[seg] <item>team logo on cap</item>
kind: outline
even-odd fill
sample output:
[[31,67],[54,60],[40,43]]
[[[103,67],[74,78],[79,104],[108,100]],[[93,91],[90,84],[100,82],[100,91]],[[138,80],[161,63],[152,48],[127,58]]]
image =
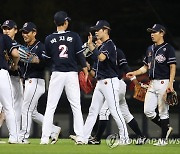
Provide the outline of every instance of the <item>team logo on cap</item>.
[[28,23],[25,23],[23,26],[23,28],[27,27]]
[[97,21],[96,25],[100,24],[99,23],[99,21]]
[[159,63],[163,63],[166,59],[166,57],[162,54],[158,54],[155,58],[155,60]]
[[6,20],[5,23],[6,25],[9,24],[9,20]]
[[157,27],[156,26],[156,24],[154,24],[153,28]]

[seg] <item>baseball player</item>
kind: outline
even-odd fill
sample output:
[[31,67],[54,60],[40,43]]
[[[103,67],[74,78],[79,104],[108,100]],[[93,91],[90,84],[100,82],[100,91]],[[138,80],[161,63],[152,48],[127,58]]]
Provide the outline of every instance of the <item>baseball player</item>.
[[83,144],[83,120],[80,101],[80,90],[78,76],[78,60],[82,67],[85,74],[87,81],[88,73],[85,58],[83,54],[83,44],[78,34],[70,31],[65,31],[68,27],[70,19],[67,15],[67,13],[63,11],[58,11],[60,12],[55,13],[54,18],[55,25],[57,26],[57,31],[53,33],[46,37],[45,41],[45,45],[46,51],[48,56],[51,57],[53,66],[50,81],[48,93],[47,104],[43,124],[42,131],[41,144],[49,144],[49,138],[51,131],[51,127],[53,120],[54,113],[61,95],[64,88],[73,113],[74,131],[77,135],[76,144]]
[[[35,24],[31,22],[26,22],[20,30],[22,33],[23,38],[26,45],[29,49],[31,53],[33,53],[37,55],[35,60],[31,63],[24,63],[25,70],[24,68],[23,76],[25,81],[25,83],[24,96],[22,108],[22,128],[20,132],[20,135],[21,143],[25,144],[29,144],[30,143],[28,139],[30,134],[30,130],[32,122],[32,117],[38,124],[42,125],[43,119],[43,115],[37,112],[37,109],[38,101],[41,96],[45,91],[44,69],[45,67],[44,59],[43,55],[45,50],[44,45],[44,44],[37,40],[36,41],[37,28]],[[52,125],[52,129],[51,136],[52,139],[51,144],[55,144],[57,142],[58,138],[61,128],[54,125]]]
[[[20,80],[20,75],[22,74],[19,66],[18,70],[14,71],[10,70],[9,71],[10,76],[14,95],[14,107],[16,114],[18,128],[18,132],[20,130],[21,118],[21,108],[23,100],[23,86],[21,78]],[[2,31],[3,29],[3,34],[5,34],[9,36],[13,41],[13,45],[14,44],[20,45],[15,41],[15,36],[17,33],[18,32],[17,25],[13,20],[6,20],[1,27]],[[12,59],[9,55],[7,58],[9,63],[9,65],[11,65]]]
[[[116,49],[117,53],[117,57],[119,69],[118,73],[119,83],[119,97],[120,109],[125,120],[125,121],[136,134],[138,138],[137,143],[135,144],[140,145],[144,144],[146,139],[139,128],[138,123],[130,112],[128,106],[126,102],[125,96],[126,90],[126,83],[122,79],[124,71],[125,73],[130,72],[130,69],[128,65],[127,61],[123,52],[121,49],[118,48]],[[99,114],[99,118],[98,129],[95,136],[91,139],[89,140],[88,144],[94,144],[92,145],[100,144],[102,136],[106,128],[109,118],[110,112],[108,106],[107,101],[105,101],[101,109]],[[96,43],[96,47],[100,47],[102,43],[101,40],[96,40],[95,43]],[[135,85],[138,82],[135,77],[130,79],[133,81]],[[90,73],[93,77],[94,75],[94,70],[96,70],[96,68],[92,68],[94,69],[90,71]],[[95,66],[97,66],[96,63]]]
[[13,70],[17,70],[18,67],[19,55],[16,45],[13,45],[13,42],[10,37],[6,35],[0,34],[0,92],[0,102],[2,103],[3,109],[5,114],[7,127],[9,131],[9,138],[8,142],[11,144],[19,143],[17,142],[19,141],[18,138],[19,138],[18,133],[18,128],[17,124],[16,115],[14,108],[14,95],[12,89],[12,85],[8,71],[9,67],[7,62],[5,58],[5,54],[4,51],[7,51],[8,54],[12,56],[13,64],[12,62],[11,69]]
[[98,39],[99,39],[103,42],[101,48],[100,46],[99,50],[95,47],[92,41],[93,36],[92,38],[91,32],[88,39],[88,43],[89,47],[92,52],[94,57],[96,57],[97,61],[97,65],[96,67],[97,69],[95,73],[95,78],[96,76],[97,80],[96,86],[93,93],[91,105],[89,109],[89,113],[86,120],[84,127],[84,135],[85,143],[88,143],[88,138],[90,137],[91,133],[91,132],[96,121],[97,117],[104,102],[106,99],[109,110],[117,125],[119,130],[120,140],[119,144],[121,145],[125,145],[129,144],[129,138],[127,128],[119,106],[119,81],[118,77],[117,60],[117,56],[116,47],[113,42],[110,38],[109,36],[110,32],[110,26],[108,22],[104,20],[99,20],[96,24],[95,26],[91,27],[91,29],[95,30],[95,34],[97,38]]
[[[148,28],[147,31],[151,33],[151,38],[154,44],[152,45],[147,48],[146,55],[143,62],[144,62],[144,66],[143,66],[139,69],[135,71],[127,73],[126,77],[132,77],[136,75],[140,75],[145,73],[147,72],[149,76],[150,80],[150,85],[147,91],[145,98],[144,107],[144,111],[145,115],[149,118],[156,124],[161,127],[162,133],[161,139],[156,143],[153,145],[159,146],[163,146],[168,144],[167,140],[169,135],[172,131],[172,127],[169,126],[169,107],[167,103],[166,105],[164,98],[164,94],[173,91],[173,84],[175,76],[176,68],[176,62],[175,51],[173,47],[168,43],[167,44],[164,40],[164,36],[166,32],[166,31],[165,27],[159,24],[154,24],[153,28]],[[158,115],[154,109],[158,108],[159,113]]]

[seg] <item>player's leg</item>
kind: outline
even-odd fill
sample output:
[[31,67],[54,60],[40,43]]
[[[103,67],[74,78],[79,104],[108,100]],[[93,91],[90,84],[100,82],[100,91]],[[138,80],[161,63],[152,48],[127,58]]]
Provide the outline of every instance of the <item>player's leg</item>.
[[149,87],[151,88],[148,88],[145,98],[144,107],[144,113],[146,116],[147,117],[151,119],[152,121],[153,122],[160,127],[161,127],[160,118],[158,114],[157,114],[155,110],[157,107],[157,95],[154,88],[154,81],[152,81],[151,80],[150,85]]
[[67,96],[68,102],[69,100],[72,111],[73,115],[73,120],[74,124],[73,124],[75,135],[76,133],[76,142],[79,144],[83,143],[83,125],[84,125],[82,113],[81,109],[80,96],[80,90],[78,77],[78,73],[76,72],[68,72],[67,74],[65,86],[65,91]]
[[2,103],[4,112],[5,114],[6,120],[6,124],[9,131],[9,143],[18,143],[18,134],[17,125],[16,116],[14,108],[14,100],[13,95],[12,86],[9,74],[7,70],[1,69],[0,72],[0,82],[1,80],[0,87],[0,92],[1,90],[0,97],[0,102]]
[[107,126],[109,119],[110,112],[107,104],[107,102],[106,100],[101,108],[99,115],[98,127],[97,131],[95,135],[92,139],[89,140],[88,144],[91,144],[96,145],[101,143],[101,139],[104,132]]
[[[55,144],[58,140],[59,135],[61,131],[61,127],[55,126],[53,123],[51,135],[51,140],[52,138],[51,144]],[[32,114],[32,119],[41,126],[42,126],[44,117],[42,114],[37,111],[37,107],[35,107]]]
[[42,134],[41,139],[41,143],[39,144],[47,144],[49,143],[49,139],[50,135],[51,135],[53,122],[54,114],[55,111],[60,98],[63,90],[66,78],[67,77],[65,72],[52,72],[52,73],[49,84],[49,88],[48,92],[47,103],[44,117],[43,121]]
[[2,104],[0,102],[0,129],[5,120],[5,114],[4,113]]
[[39,79],[33,78],[31,79],[25,80],[24,102],[23,100],[22,111],[22,128],[20,133],[21,139],[23,143],[30,143],[26,140],[29,138],[31,125],[32,123],[32,114],[34,109],[37,105],[40,97],[45,91],[45,81],[43,79]]
[[160,85],[159,83],[160,89],[158,92],[158,108],[159,114],[161,121],[162,137],[162,138],[167,140],[170,133],[171,133],[172,129],[172,127],[170,127],[169,122],[169,106],[166,102],[165,104],[164,95],[169,82],[168,80],[164,80],[160,82],[162,83]]
[[113,79],[108,79],[102,80],[101,85],[102,83],[102,91],[105,96],[105,98],[107,102],[110,112],[116,123],[118,127],[119,131],[120,138],[120,142],[123,144],[127,144],[127,143],[129,140],[129,138],[126,124],[119,106],[119,79],[117,78],[111,78]]
[[21,120],[21,111],[23,100],[23,86],[19,76],[11,76],[13,75],[10,76],[11,80],[13,89],[14,97],[14,102],[15,100],[14,104],[14,108],[16,112],[17,121],[18,125],[18,129],[20,132]]
[[98,129],[96,135],[95,135],[97,140],[100,141],[105,130],[108,123],[109,119],[110,112],[108,106],[107,101],[105,101],[100,111],[99,116]]
[[90,136],[93,128],[96,122],[97,118],[97,117],[102,106],[104,102],[104,98],[103,94],[99,91],[99,89],[101,86],[102,85],[98,83],[101,81],[98,81],[96,85],[96,87],[93,93],[91,104],[90,106],[88,115],[85,122],[84,129],[84,138],[86,143],[88,143],[88,139]]

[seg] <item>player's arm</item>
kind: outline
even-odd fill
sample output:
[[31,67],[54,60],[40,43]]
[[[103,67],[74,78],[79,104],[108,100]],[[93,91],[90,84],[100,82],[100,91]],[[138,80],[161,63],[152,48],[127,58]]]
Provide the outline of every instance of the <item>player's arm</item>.
[[168,86],[166,91],[168,92],[166,93],[174,91],[173,87],[173,83],[175,78],[176,70],[176,64],[170,64],[170,77]]
[[126,76],[127,78],[131,78],[138,75],[144,74],[148,71],[148,67],[149,66],[145,65],[143,66],[137,70],[132,72],[127,73]]
[[90,35],[88,37],[88,44],[89,48],[91,51],[91,53],[92,51],[94,55],[98,57],[99,61],[104,61],[106,59],[106,55],[99,51],[95,46],[92,40],[93,40],[92,34],[90,32]]
[[18,68],[18,64],[20,57],[18,50],[17,51],[18,45],[16,44],[17,45],[13,45],[13,42],[11,38],[7,35],[3,35],[4,37],[5,43],[7,48],[9,52],[12,56],[13,61],[13,65],[11,66],[12,68],[12,70],[17,70]]
[[15,49],[12,49],[11,53],[13,61],[13,66],[11,66],[12,70],[17,70],[18,68],[18,63],[20,58],[19,53],[17,49],[18,48],[13,48]]

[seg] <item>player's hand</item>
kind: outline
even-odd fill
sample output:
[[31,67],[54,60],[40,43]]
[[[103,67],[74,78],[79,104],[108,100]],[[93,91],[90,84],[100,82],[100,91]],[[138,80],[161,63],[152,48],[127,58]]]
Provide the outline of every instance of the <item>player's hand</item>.
[[93,41],[93,38],[91,33],[89,33],[88,40],[88,46],[91,51],[93,51],[95,48]]
[[128,77],[129,79],[134,77],[135,76],[134,72],[128,72],[126,75],[127,79]]
[[174,84],[169,82],[168,86],[166,90],[166,93],[173,92],[174,90],[173,85]]
[[85,75],[85,80],[87,83],[88,75],[89,75],[87,67],[85,67],[84,66],[83,71]]
[[39,56],[33,56],[31,63],[36,63],[37,65],[40,61],[38,57]]

